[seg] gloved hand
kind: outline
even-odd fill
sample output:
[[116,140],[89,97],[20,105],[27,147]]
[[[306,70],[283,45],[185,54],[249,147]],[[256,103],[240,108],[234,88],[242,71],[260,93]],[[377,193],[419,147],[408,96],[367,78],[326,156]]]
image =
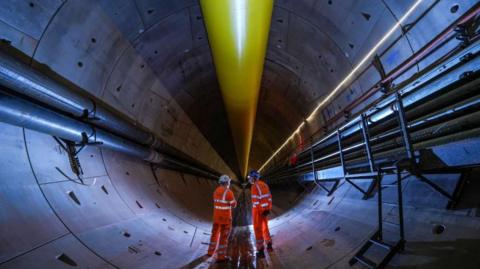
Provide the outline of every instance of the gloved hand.
[[267,216],[270,215],[270,211],[269,210],[265,210],[262,214],[263,216]]

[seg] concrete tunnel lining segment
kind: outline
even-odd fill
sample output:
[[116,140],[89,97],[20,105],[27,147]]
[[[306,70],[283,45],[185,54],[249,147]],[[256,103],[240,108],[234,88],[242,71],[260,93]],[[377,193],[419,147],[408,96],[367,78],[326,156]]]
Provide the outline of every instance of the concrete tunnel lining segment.
[[[0,258],[0,268],[117,268],[174,268],[217,267],[198,259],[205,254],[210,231],[212,180],[159,168],[154,170],[146,163],[108,150],[88,146],[79,154],[85,185],[71,180],[74,176],[65,153],[51,136],[6,124],[0,123]],[[170,144],[215,170],[232,174],[236,174],[229,138],[225,134],[225,112],[219,108],[218,88],[197,1],[70,1],[50,0],[29,2],[5,1],[0,2],[0,38],[25,54],[34,67],[57,79],[69,81],[139,124],[154,132]],[[255,136],[252,164],[260,164],[290,130],[282,125],[295,126],[328,91],[387,27],[401,15],[408,3],[381,0],[376,4],[362,5],[361,1],[299,1],[277,0],[274,10]],[[257,268],[345,268],[351,255],[375,230],[376,202],[364,199],[352,186],[343,184],[330,198],[316,185],[288,182],[273,189],[275,208],[271,226],[276,249],[265,262],[253,260],[247,265]],[[404,186],[408,245],[406,252],[392,260],[391,268],[452,268],[460,265],[466,268],[478,268],[480,228],[476,196],[478,188],[478,170],[474,170],[468,176],[464,205],[454,211],[444,210],[448,200],[413,178],[406,179]],[[419,49],[453,20],[477,3],[473,1],[425,1],[417,15],[421,18],[406,35],[396,35],[396,41],[381,58],[388,72]],[[324,118],[328,118],[376,82],[378,76],[372,68],[324,111]],[[452,142],[435,150],[460,155],[462,150],[475,150],[479,144],[472,138],[471,144]],[[434,178],[447,190],[454,191],[459,175],[440,176]],[[389,206],[384,221],[395,223],[394,206]],[[432,56],[415,67],[421,69],[436,58]],[[320,119],[308,130],[313,133],[325,120]],[[392,202],[396,197],[387,191],[383,197]],[[364,30],[351,32],[352,23]],[[210,121],[219,123],[214,129]]]

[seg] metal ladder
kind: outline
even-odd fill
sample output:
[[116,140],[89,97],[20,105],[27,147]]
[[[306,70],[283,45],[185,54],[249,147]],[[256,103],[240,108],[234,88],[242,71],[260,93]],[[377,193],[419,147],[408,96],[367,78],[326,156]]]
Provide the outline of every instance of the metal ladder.
[[[338,151],[341,167],[343,171],[343,178],[325,179],[318,182],[316,176],[314,162],[313,150],[311,148],[312,167],[315,177],[315,182],[324,189],[331,195],[336,189],[340,180],[343,179],[364,195],[363,199],[367,199],[372,197],[375,190],[377,190],[377,201],[378,229],[364,244],[349,261],[350,266],[360,263],[368,268],[384,268],[397,252],[402,251],[405,245],[403,202],[402,181],[406,178],[413,175],[439,193],[453,202],[457,200],[455,194],[451,194],[438,185],[433,182],[422,174],[411,140],[401,94],[397,92],[395,95],[395,113],[405,153],[405,156],[396,160],[391,166],[379,166],[375,162],[370,143],[370,136],[367,118],[363,113],[360,120],[363,142],[368,162],[369,171],[364,173],[348,173],[345,160],[345,151],[342,144],[343,137],[340,129],[337,130],[337,139]],[[382,188],[393,186],[397,188],[397,201],[398,217],[399,221],[398,226],[399,232],[398,239],[394,244],[390,244],[384,241],[383,220],[383,211]],[[380,261],[375,262],[364,256],[372,246],[387,251]],[[372,179],[372,183],[366,190],[357,185],[354,180]],[[382,180],[385,175],[396,175],[396,182],[393,184],[388,184],[382,185]],[[318,183],[327,181],[335,181],[334,185],[330,190]],[[407,173],[407,176],[402,176],[403,171]]]
[[[384,268],[394,256],[398,252],[403,250],[405,245],[403,206],[402,177],[401,173],[406,166],[410,166],[416,162],[407,126],[403,105],[401,100],[401,96],[397,93],[396,98],[396,114],[400,129],[406,153],[406,158],[400,161],[396,162],[394,166],[381,168],[377,168],[377,175],[375,179],[377,194],[378,229],[364,244],[349,261],[350,267],[358,262],[368,268]],[[399,238],[394,244],[390,244],[384,241],[383,220],[382,180],[383,176],[387,174],[396,174],[397,202],[399,225]],[[364,142],[371,172],[374,172],[375,165],[369,141],[369,131],[366,119],[362,114],[362,130]],[[383,258],[376,263],[363,255],[372,247],[375,247],[385,251]]]

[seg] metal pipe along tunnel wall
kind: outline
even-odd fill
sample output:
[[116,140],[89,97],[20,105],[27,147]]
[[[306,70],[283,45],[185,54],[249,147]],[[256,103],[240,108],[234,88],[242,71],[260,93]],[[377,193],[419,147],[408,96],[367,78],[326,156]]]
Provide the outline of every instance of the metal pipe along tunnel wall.
[[[203,260],[210,237],[212,206],[211,195],[216,186],[214,180],[153,166],[143,161],[106,148],[87,146],[77,155],[83,174],[79,176],[72,169],[72,162],[76,162],[51,135],[0,122],[0,268],[222,268]],[[237,174],[231,140],[220,135],[228,125],[223,111],[214,108],[222,106],[198,2],[193,0],[157,1],[136,0],[100,1],[25,1],[7,0],[0,2],[0,46],[3,52],[31,66],[74,92],[95,100],[118,113],[129,122],[151,132],[167,144],[215,171],[232,175]],[[260,165],[291,130],[316,104],[364,52],[413,1],[377,1],[371,5],[361,5],[359,1],[299,1],[277,0],[275,3],[252,151],[253,164]],[[376,229],[377,198],[366,199],[353,185],[341,183],[331,196],[313,183],[291,180],[272,186],[274,206],[270,223],[275,249],[265,260],[255,260],[251,246],[246,251],[231,246],[228,251],[240,268],[350,268],[348,261]],[[478,169],[469,172],[427,176],[451,193],[464,183],[461,203],[453,210],[447,210],[449,200],[412,175],[403,181],[406,249],[389,263],[389,268],[479,268],[480,234]],[[385,49],[382,59],[389,71],[428,42],[429,38],[474,5],[477,1],[424,1],[416,15],[425,17],[404,35],[399,33],[393,39],[398,42]],[[311,132],[377,81],[378,76],[372,67],[346,93],[342,93],[311,126]],[[386,237],[398,229],[395,188],[385,188],[383,192]],[[452,155],[478,156],[478,140],[468,144],[453,141],[437,149]],[[434,61],[434,57],[414,66],[409,75]],[[248,200],[249,194],[235,187],[236,197]],[[244,226],[241,230],[247,242],[254,236]],[[356,24],[365,31],[345,31]],[[357,184],[367,189],[372,181],[366,180]],[[384,184],[395,184],[395,178],[387,176]],[[282,95],[274,95],[274,90],[282,90]],[[363,268],[358,263],[351,268]],[[383,255],[374,251],[373,256]]]

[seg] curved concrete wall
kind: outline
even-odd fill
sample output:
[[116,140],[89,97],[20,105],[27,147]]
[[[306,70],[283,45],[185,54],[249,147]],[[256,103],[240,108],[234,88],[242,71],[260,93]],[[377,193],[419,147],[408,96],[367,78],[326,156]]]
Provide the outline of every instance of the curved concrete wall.
[[123,114],[136,124],[151,130],[167,143],[220,172],[232,174],[233,173],[167,90],[152,69],[145,58],[136,51],[128,39],[120,31],[99,3],[92,1],[52,1],[34,2],[3,1],[0,6],[1,15],[0,21],[3,45],[7,44],[23,53],[25,58],[32,62],[33,67],[81,92],[99,99]]
[[[88,147],[80,153],[84,184],[74,177],[66,154],[51,136],[0,123],[0,268],[126,268],[175,268],[216,267],[198,259],[205,254],[210,230],[212,181],[161,169],[153,171],[149,165],[116,153]],[[208,48],[202,25],[197,3],[192,1],[42,1],[24,1],[5,0],[0,3],[0,38],[25,54],[35,68],[102,100],[138,124],[154,131],[167,142],[220,172],[233,173],[208,141],[199,123],[221,122],[220,110],[209,100],[216,100]],[[345,18],[368,21],[357,1],[343,2],[341,9],[328,9],[341,1],[304,1],[277,1],[266,68],[264,89],[285,89],[283,98],[264,90],[265,113],[260,115],[266,127],[258,129],[260,155],[274,148],[291,128],[282,127],[276,134],[278,122],[267,124],[273,117],[286,119],[285,124],[292,128],[308,109],[298,107],[321,97],[342,76],[329,74],[329,66],[336,66],[345,71],[409,5],[411,1],[379,1],[378,5],[368,5],[368,15],[378,20],[353,33],[348,24],[339,24]],[[271,224],[276,250],[264,261],[252,261],[251,268],[346,268],[349,257],[375,230],[376,212],[375,197],[362,201],[360,193],[349,185],[342,185],[333,196],[327,197],[321,189],[311,185],[299,190],[295,184],[274,190],[274,219]],[[445,210],[446,200],[418,181],[411,179],[405,183],[407,250],[392,261],[391,268],[479,268],[480,264],[478,257],[480,233],[477,198],[461,209],[453,211]],[[455,13],[448,11],[454,1],[424,1],[423,12],[433,4],[432,12],[417,30],[404,37],[385,56],[390,70],[477,1],[464,1]],[[325,111],[327,118],[344,103],[363,91],[359,90],[342,96]],[[433,176],[445,188],[452,190],[458,180],[457,176]],[[384,219],[394,224],[386,228],[395,233],[395,206],[389,206]],[[372,70],[361,80],[365,88],[376,82],[376,75]],[[182,29],[192,31],[187,47],[177,36]],[[477,175],[472,172],[468,189],[478,190]],[[395,192],[387,189],[383,198],[394,203]],[[294,46],[306,36],[314,36],[309,44]],[[318,57],[316,43],[321,43],[319,50],[330,56]],[[439,224],[446,226],[442,234],[434,233]],[[355,52],[344,53],[353,49],[347,41],[354,38]],[[314,132],[322,123],[315,122],[308,133]],[[306,67],[294,68],[304,62]],[[327,27],[319,32],[319,25]],[[340,32],[335,25],[343,25]],[[297,105],[286,101],[294,99]]]
[[[158,184],[149,165],[112,152],[100,152],[97,148],[88,147],[79,154],[80,162],[84,171],[83,184],[72,175],[67,156],[52,137],[32,131],[1,124],[2,153],[0,182],[2,206],[0,210],[2,231],[0,243],[2,268],[70,268],[68,264],[62,262],[58,259],[62,254],[67,256],[82,268],[118,267],[123,268],[152,268],[159,264],[168,268],[180,267],[187,258],[206,251],[201,242],[207,242],[209,226],[207,215],[211,210],[210,194],[215,186],[208,180],[159,169],[156,173]],[[181,204],[179,200],[189,202]],[[202,190],[191,195],[196,190]]]
[[[341,186],[332,196],[326,196],[325,191],[317,187],[304,195],[300,203],[285,215],[273,221],[273,232],[275,242],[278,246],[272,259],[273,264],[279,264],[286,268],[349,268],[348,262],[362,245],[377,230],[377,196],[366,200],[362,199],[363,194],[347,183]],[[404,252],[397,254],[387,268],[455,268],[459,267],[474,268],[480,266],[480,260],[475,256],[479,249],[480,231],[480,221],[471,208],[460,210],[445,210],[448,200],[417,179],[410,178],[403,184],[405,225],[407,245]],[[383,193],[384,207],[384,235],[387,241],[392,242],[398,239],[398,221],[396,187],[385,188]],[[458,176],[448,176],[432,175],[428,176],[449,191],[453,191]],[[385,254],[384,250],[369,252],[368,257],[375,260]],[[394,183],[396,179],[385,177],[384,184]],[[437,233],[438,226],[442,226],[446,229],[441,233]],[[366,188],[370,182],[367,180],[359,186]],[[364,268],[357,264],[351,268]],[[467,187],[476,188],[474,184]],[[478,176],[474,175],[472,180]]]
[[[210,197],[216,184],[208,180],[161,169],[156,170],[154,175],[149,165],[116,153],[88,147],[80,153],[80,162],[84,170],[83,184],[73,178],[66,154],[50,136],[1,123],[2,158],[0,162],[1,222],[2,232],[0,236],[1,268],[71,268],[71,262],[82,268],[180,268],[204,256],[209,238],[211,207]],[[294,185],[274,190],[274,219],[270,222],[276,249],[265,261],[255,261],[257,268],[268,265],[274,268],[345,268],[352,254],[376,229],[376,198],[361,200],[362,194],[348,184],[343,184],[330,198],[318,187],[310,186],[301,194]],[[480,249],[480,222],[477,211],[471,207],[454,211],[445,210],[448,200],[419,181],[411,179],[404,183],[407,244],[405,252],[395,257],[391,264],[395,268],[419,266],[423,268],[452,268],[460,264],[466,268],[476,268],[480,263],[476,254]],[[394,206],[386,205],[384,218],[389,225],[385,226],[387,239],[396,234],[396,211]],[[455,188],[458,176],[432,176],[432,178],[450,192]],[[395,188],[384,190],[384,201],[395,204]],[[473,190],[478,189],[475,172],[468,187]],[[437,225],[443,225],[446,229],[441,235],[434,232]],[[369,181],[360,185],[366,187]]]
[[[394,1],[386,0],[369,2],[350,0],[342,1],[278,0],[274,9],[267,60],[266,71],[276,68],[276,72],[267,72],[263,79],[264,87],[257,119],[257,126],[263,126],[256,130],[252,153],[260,165],[285,141],[327,94],[337,86],[340,82],[416,1]],[[424,46],[444,29],[479,1],[422,1],[417,8],[377,51],[382,65],[387,73],[392,70]],[[381,80],[379,73],[369,60],[365,65],[365,71],[349,86],[338,93],[336,97],[316,113],[316,117],[307,123],[296,138],[290,141],[272,162],[272,166],[282,163],[297,148],[301,141],[308,143],[310,136],[316,138],[323,136],[325,129],[333,130],[346,120],[343,110]],[[449,44],[415,65],[393,82],[398,84],[435,60],[447,50],[457,45],[458,41],[450,40]],[[279,102],[285,107],[294,107],[279,114],[272,114]],[[338,120],[325,123],[338,114],[342,115]],[[288,131],[280,133],[275,130],[282,130],[285,125],[289,126]],[[285,77],[290,77],[289,83],[281,83]],[[376,94],[370,100],[378,98],[382,94]],[[268,139],[271,133],[277,133]],[[359,110],[349,111],[353,114]],[[279,90],[282,97],[277,96]]]

